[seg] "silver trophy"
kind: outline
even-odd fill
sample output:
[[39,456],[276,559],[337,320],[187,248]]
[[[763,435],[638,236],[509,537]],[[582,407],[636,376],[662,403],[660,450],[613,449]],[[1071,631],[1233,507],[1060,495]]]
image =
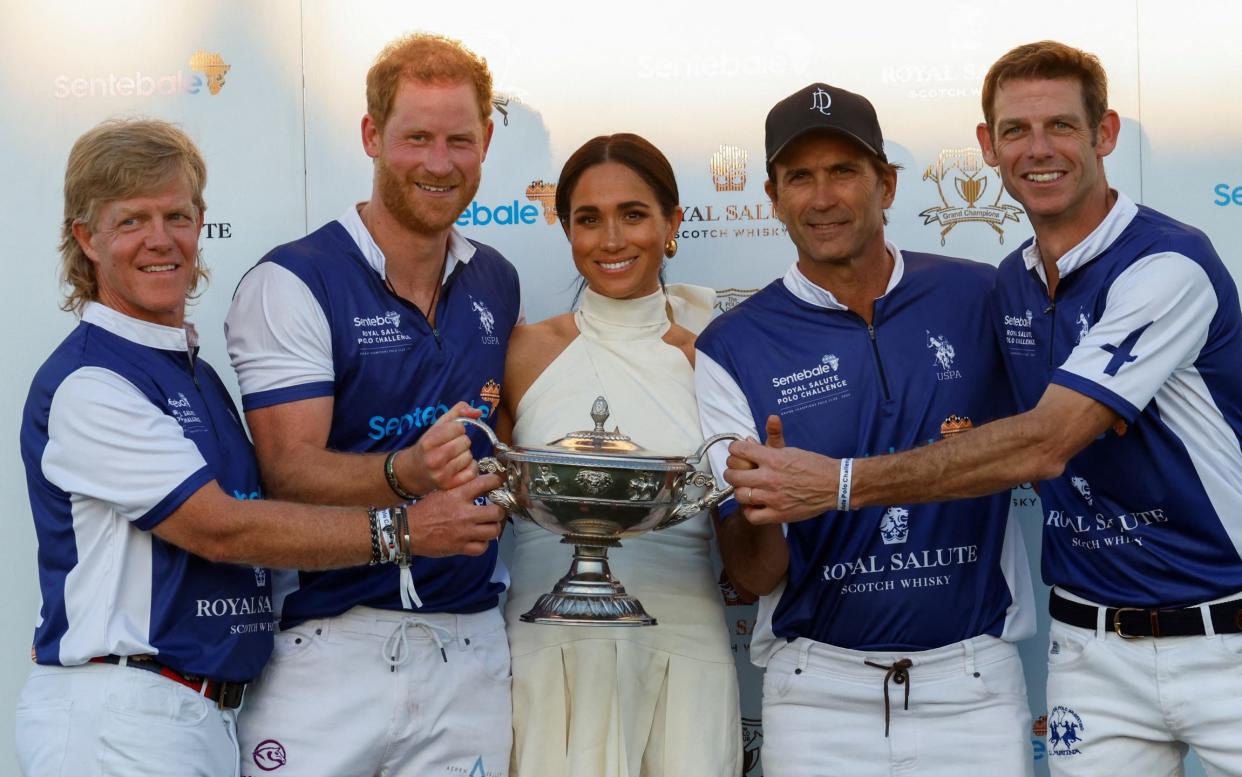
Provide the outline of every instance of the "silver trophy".
[[545,447],[510,446],[500,442],[488,426],[471,418],[458,421],[484,429],[495,449],[495,456],[479,461],[480,471],[502,475],[504,485],[488,494],[491,500],[516,517],[532,521],[547,530],[564,536],[560,542],[575,546],[570,571],[521,618],[524,622],[569,625],[648,626],[657,623],[611,574],[607,558],[608,548],[619,546],[621,539],[674,526],[720,503],[734,492],[732,486],[717,488],[713,476],[695,469],[709,447],[720,441],[742,439],[738,434],[721,434],[706,440],[691,457],[653,455],[618,430],[607,432],[603,426],[610,414],[607,401],[601,395],[591,407],[594,430],[571,433]]

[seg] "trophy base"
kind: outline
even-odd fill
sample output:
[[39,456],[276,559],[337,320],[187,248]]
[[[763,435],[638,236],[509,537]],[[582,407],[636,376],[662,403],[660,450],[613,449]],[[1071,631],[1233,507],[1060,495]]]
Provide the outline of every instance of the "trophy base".
[[522,622],[552,625],[637,626],[648,626],[657,625],[657,621],[645,612],[640,601],[627,594],[604,596],[567,595],[551,593],[541,596],[531,610],[519,616]]
[[[614,540],[604,540],[599,544],[584,545],[575,544],[574,558],[569,572],[557,583],[552,592],[540,596],[533,608],[519,617],[522,622],[554,625],[643,626],[657,625],[657,620],[646,613],[640,601],[627,593],[621,583],[611,575],[607,561],[607,547],[618,543]],[[576,536],[572,540],[583,541],[584,537]],[[572,542],[567,536],[562,542]]]

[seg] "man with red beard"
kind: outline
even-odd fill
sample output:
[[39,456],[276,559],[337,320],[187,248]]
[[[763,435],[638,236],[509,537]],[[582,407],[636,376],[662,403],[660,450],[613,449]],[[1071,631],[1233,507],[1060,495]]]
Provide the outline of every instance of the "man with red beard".
[[[483,438],[472,443],[454,417],[493,418],[510,330],[521,317],[517,273],[496,250],[463,238],[452,226],[476,193],[492,131],[492,80],[485,62],[455,41],[422,33],[395,41],[383,51],[367,75],[367,112],[361,126],[364,150],[375,161],[372,197],[306,237],[273,250],[241,281],[226,323],[229,349],[268,493],[281,498],[325,504],[360,505],[414,502],[434,489],[452,487],[475,476],[474,459],[492,452]],[[443,542],[400,568],[369,567],[277,577],[276,596],[284,599],[274,656],[250,695],[239,725],[243,774],[255,775],[280,767],[282,777],[460,774],[506,774],[511,736],[508,647],[496,601],[508,578],[497,558],[496,529],[445,520],[440,532]]]

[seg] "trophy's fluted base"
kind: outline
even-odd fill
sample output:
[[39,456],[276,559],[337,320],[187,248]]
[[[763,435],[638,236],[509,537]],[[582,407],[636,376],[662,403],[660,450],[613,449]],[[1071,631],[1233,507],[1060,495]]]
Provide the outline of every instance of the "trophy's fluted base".
[[638,599],[625,594],[606,596],[565,595],[550,593],[541,596],[530,611],[520,616],[523,622],[556,625],[637,626],[657,625],[657,621],[646,613]]
[[[569,573],[558,581],[552,592],[542,595],[531,610],[519,617],[523,622],[556,625],[636,626],[657,626],[657,620],[646,613],[640,601],[627,593],[621,583],[611,575],[607,560],[607,547],[619,544],[614,540],[601,540],[599,544],[575,544],[574,558]],[[582,537],[575,536],[572,541],[568,536],[562,542],[583,541]]]

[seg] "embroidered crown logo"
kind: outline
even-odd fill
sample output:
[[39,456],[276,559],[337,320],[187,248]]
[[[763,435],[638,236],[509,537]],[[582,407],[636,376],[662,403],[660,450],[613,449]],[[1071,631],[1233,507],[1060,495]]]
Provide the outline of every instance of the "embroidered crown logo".
[[500,400],[501,392],[501,386],[494,379],[490,379],[482,388],[480,392],[481,399],[489,405],[494,411]]
[[942,437],[947,437],[967,431],[973,428],[973,424],[970,418],[955,415],[951,415],[942,422],[940,430]]

